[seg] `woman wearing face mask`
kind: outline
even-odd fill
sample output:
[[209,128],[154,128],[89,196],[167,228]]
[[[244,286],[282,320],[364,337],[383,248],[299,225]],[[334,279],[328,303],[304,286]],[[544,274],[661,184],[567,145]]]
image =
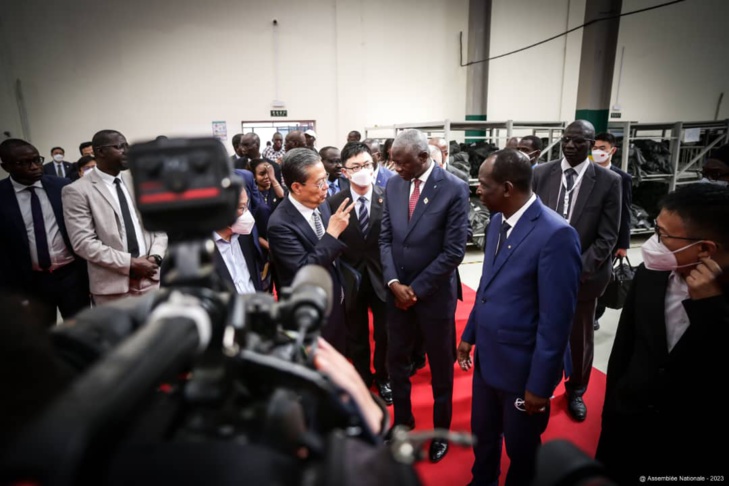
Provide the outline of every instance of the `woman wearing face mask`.
[[263,290],[261,275],[263,268],[260,252],[255,244],[253,232],[255,221],[248,207],[248,191],[244,188],[241,192],[237,214],[237,218],[231,226],[214,232],[215,252],[214,263],[216,271],[221,280],[227,284],[231,291],[235,290],[239,295],[248,294]]
[[644,263],[638,268],[622,312],[609,360],[601,431],[596,458],[603,463],[617,484],[634,484],[637,477],[649,475],[692,475],[704,471],[722,471],[726,466],[726,454],[714,445],[717,435],[726,430],[727,420],[719,394],[729,369],[726,358],[729,325],[729,189],[708,184],[690,184],[668,194],[660,204],[661,210],[656,222],[656,234],[642,246]]
[[89,171],[93,170],[96,166],[96,159],[92,156],[83,156],[77,161],[76,166],[77,164],[78,177],[80,178],[88,174]]
[[713,151],[705,163],[702,169],[702,178],[700,182],[715,184],[724,187],[729,187],[729,144],[727,144]]

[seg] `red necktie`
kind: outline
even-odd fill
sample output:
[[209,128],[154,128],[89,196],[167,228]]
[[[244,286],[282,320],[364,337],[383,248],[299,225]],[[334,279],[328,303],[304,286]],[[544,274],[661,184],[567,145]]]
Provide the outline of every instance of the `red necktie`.
[[411,218],[418,200],[420,195],[419,186],[422,180],[416,179],[413,180],[414,188],[409,201],[409,219]]

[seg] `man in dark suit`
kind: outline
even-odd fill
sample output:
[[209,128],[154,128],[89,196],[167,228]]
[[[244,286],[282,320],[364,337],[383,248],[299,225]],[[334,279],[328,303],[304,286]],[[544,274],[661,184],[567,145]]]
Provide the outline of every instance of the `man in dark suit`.
[[321,149],[319,152],[321,159],[328,176],[327,185],[328,183],[328,197],[332,196],[342,191],[348,191],[349,187],[349,181],[342,175],[342,161],[340,151],[337,147],[328,146]]
[[[467,184],[438,167],[430,157],[427,138],[419,130],[406,130],[399,134],[392,146],[392,158],[399,176],[391,178],[386,187],[380,242],[384,279],[390,290],[388,298],[388,360],[395,410],[394,424],[414,427],[410,395],[411,391],[410,374],[415,331],[418,327],[422,331],[431,371],[434,400],[433,421],[435,427],[446,429],[450,427],[452,408],[453,366],[455,359],[455,313],[457,294],[456,271],[465,254],[468,223],[469,191]],[[429,454],[432,462],[441,461],[449,447],[445,440],[436,439],[431,442]]]
[[716,443],[717,435],[726,431],[726,420],[717,394],[727,376],[726,345],[729,337],[729,189],[708,184],[690,184],[668,194],[660,204],[654,235],[642,246],[643,264],[637,270],[621,315],[608,364],[601,433],[596,454],[618,485],[637,483],[638,476],[695,476],[722,475],[726,470],[726,452]]
[[338,238],[349,223],[350,213],[355,204],[345,201],[333,214],[325,201],[327,194],[327,173],[317,153],[306,148],[288,150],[283,160],[282,173],[290,195],[282,201],[270,217],[268,225],[268,239],[272,260],[282,287],[289,286],[300,268],[308,264],[317,264],[328,270],[332,278],[332,309],[328,320],[320,334],[339,351],[344,353],[346,337],[343,299],[343,282],[338,261],[346,245]]
[[63,187],[71,183],[67,178],[44,175],[41,168],[43,159],[35,147],[25,141],[17,139],[7,139],[0,144],[0,157],[2,168],[11,175],[0,183],[0,288],[33,297],[45,306],[42,310],[44,325],[55,325],[58,308],[64,318],[69,318],[90,305],[89,287],[85,261],[74,254],[64,221],[61,195]]
[[380,145],[378,139],[368,138],[362,142],[369,147],[373,162],[375,185],[376,185],[384,189],[388,180],[396,174],[380,163],[381,158]]
[[227,285],[230,290],[242,295],[262,291],[261,273],[263,266],[262,256],[260,248],[257,244],[257,238],[254,234],[255,221],[248,207],[249,200],[248,191],[245,186],[241,192],[236,221],[230,226],[215,232],[213,238],[216,246],[215,251],[214,263],[217,274]]
[[[620,258],[625,258],[630,245],[631,212],[632,198],[632,177],[611,163],[613,155],[617,152],[616,138],[610,133],[604,132],[596,135],[596,140],[592,152],[593,161],[602,167],[611,170],[621,177],[622,185],[622,200],[620,225],[616,247],[614,250],[614,256]],[[594,326],[594,330],[599,330],[599,318],[603,315],[606,308],[605,305],[598,301],[595,318]]]
[[78,175],[74,164],[64,160],[65,152],[62,147],[53,147],[51,150],[51,154],[52,160],[49,162],[43,165],[43,174],[60,177],[71,179],[72,181],[78,179]]
[[242,149],[240,145],[241,138],[243,137],[243,133],[239,133],[234,135],[231,141],[231,144],[234,150],[234,154],[231,156],[231,160],[235,169],[245,169],[244,161],[242,161],[243,155]]
[[582,269],[581,282],[570,341],[571,355],[566,367],[569,378],[565,384],[569,415],[578,422],[585,421],[587,411],[582,396],[586,392],[592,368],[594,352],[594,317],[597,299],[604,291],[610,279],[612,268],[612,255],[617,239],[620,217],[622,195],[620,177],[614,173],[590,162],[588,157],[594,144],[595,133],[592,124],[582,119],[572,123],[566,128],[562,141],[563,159],[538,165],[534,170],[534,191],[546,205],[564,217],[577,231],[580,237],[582,256]]
[[476,437],[472,484],[498,484],[503,437],[510,462],[506,485],[530,484],[534,476],[537,450],[549,420],[550,398],[562,377],[564,353],[567,347],[577,298],[581,265],[579,238],[576,231],[562,217],[543,205],[531,190],[532,170],[529,157],[513,149],[504,149],[489,156],[480,168],[477,193],[492,215],[486,236],[483,270],[474,305],[458,348],[458,363],[464,371],[471,368],[470,350],[476,344],[473,385],[472,431]]
[[[344,190],[327,199],[332,212],[348,199],[355,202],[354,216],[339,238],[346,246],[341,258],[358,271],[362,278],[359,287],[353,293],[357,297],[347,302],[347,353],[368,388],[374,380],[380,395],[387,404],[392,404],[392,394],[386,362],[387,344],[386,303],[388,291],[384,284],[379,245],[379,241],[384,195],[381,188],[373,184],[373,159],[366,143],[354,142],[346,144],[342,151],[343,172],[350,182],[349,190]],[[373,361],[375,372],[373,377],[370,363],[369,310],[372,310],[375,348]]]

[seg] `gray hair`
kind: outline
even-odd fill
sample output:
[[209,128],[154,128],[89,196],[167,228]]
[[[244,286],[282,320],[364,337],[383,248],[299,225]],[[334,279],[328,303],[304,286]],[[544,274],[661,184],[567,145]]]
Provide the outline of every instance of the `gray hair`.
[[429,146],[427,137],[424,133],[416,129],[409,129],[398,134],[393,143],[392,147],[393,151],[395,148],[404,149],[412,153],[419,153],[424,152],[429,153]]
[[295,148],[285,153],[282,164],[281,173],[287,187],[291,188],[292,184],[296,182],[303,184],[307,181],[307,172],[308,168],[321,161],[321,159],[318,153],[308,148]]

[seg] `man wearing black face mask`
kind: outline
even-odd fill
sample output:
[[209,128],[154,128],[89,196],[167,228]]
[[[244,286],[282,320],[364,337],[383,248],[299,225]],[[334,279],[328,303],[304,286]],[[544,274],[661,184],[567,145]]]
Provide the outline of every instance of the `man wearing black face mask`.
[[588,157],[595,142],[595,129],[589,121],[579,120],[572,123],[566,128],[562,142],[563,159],[540,164],[534,170],[533,185],[534,191],[547,206],[562,215],[577,231],[580,237],[582,256],[582,274],[570,340],[570,354],[565,365],[566,373],[569,378],[565,383],[569,416],[580,423],[586,419],[587,410],[582,397],[586,391],[591,373],[594,354],[594,317],[598,297],[604,292],[611,275],[613,249],[617,241],[621,210],[622,191],[620,177],[611,171],[591,163]]
[[715,394],[726,376],[726,344],[729,337],[729,225],[729,189],[708,184],[691,184],[667,195],[660,205],[661,210],[656,222],[656,233],[642,248],[644,263],[638,269],[623,309],[609,360],[601,433],[596,456],[607,468],[618,484],[632,484],[640,477],[653,474],[690,476],[720,474],[726,466],[726,457],[713,439],[717,432],[726,430],[726,420]]

